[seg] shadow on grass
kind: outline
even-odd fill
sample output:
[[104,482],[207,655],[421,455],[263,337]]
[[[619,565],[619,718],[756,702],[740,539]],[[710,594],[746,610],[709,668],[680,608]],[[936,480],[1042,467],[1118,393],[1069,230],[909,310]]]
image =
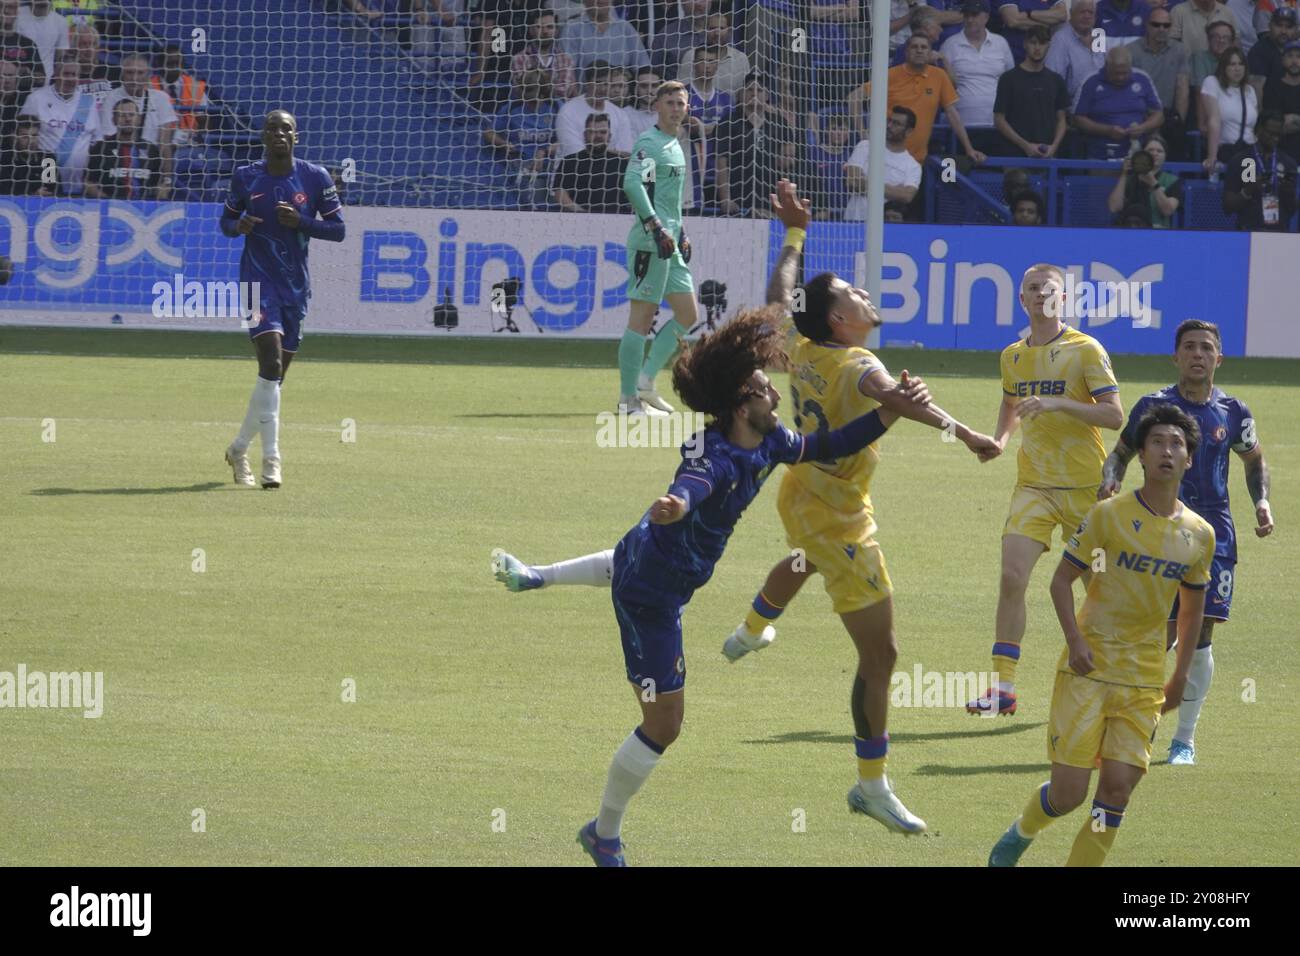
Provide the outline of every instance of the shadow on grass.
[[227,483],[221,482],[208,482],[189,486],[168,486],[153,488],[106,488],[98,489],[48,488],[34,489],[28,493],[35,496],[102,495],[147,495],[170,494],[213,491],[226,487]]
[[970,766],[923,765],[912,771],[916,776],[966,776],[990,774],[1050,774],[1052,766],[1050,763],[1031,764],[976,765]]
[[[901,743],[1003,736],[1038,729],[1046,726],[1045,722],[1033,723],[1021,723],[996,727],[983,726],[988,718],[973,718],[982,725],[977,729],[953,731],[941,731],[922,733],[889,733],[890,743]],[[851,745],[854,739],[852,735],[831,734],[825,731],[803,731],[774,735],[768,738],[743,741],[748,744],[823,743],[842,745]]]

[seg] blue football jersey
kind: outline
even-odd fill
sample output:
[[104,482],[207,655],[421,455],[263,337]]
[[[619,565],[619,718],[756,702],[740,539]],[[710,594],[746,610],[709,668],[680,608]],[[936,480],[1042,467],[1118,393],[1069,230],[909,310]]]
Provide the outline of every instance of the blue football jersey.
[[691,511],[684,518],[672,524],[653,524],[647,512],[624,539],[630,565],[628,569],[638,591],[673,596],[685,603],[692,592],[707,583],[740,516],[757,495],[776,464],[798,462],[805,451],[806,439],[781,424],[756,448],[746,449],[733,445],[716,428],[705,429],[702,453],[697,443],[682,445],[683,459],[668,493],[687,499]]
[[262,220],[246,237],[240,264],[240,281],[244,283],[258,282],[260,302],[263,308],[289,306],[305,311],[311,294],[307,260],[309,238],[303,230],[283,227],[277,222],[276,205],[282,202],[292,204],[303,218],[323,218],[339,211],[341,206],[331,175],[323,167],[295,158],[292,172],[283,176],[269,174],[264,160],[237,168],[233,175],[225,209],[236,214],[247,213]]
[[1236,537],[1229,504],[1228,472],[1230,450],[1245,453],[1257,446],[1255,423],[1247,406],[1215,386],[1207,403],[1191,402],[1182,397],[1175,384],[1140,398],[1132,409],[1121,437],[1128,448],[1136,448],[1136,431],[1138,423],[1150,406],[1157,403],[1172,404],[1196,420],[1201,432],[1201,441],[1181,484],[1179,497],[1185,504],[1212,524],[1216,537],[1216,554],[1236,561]]

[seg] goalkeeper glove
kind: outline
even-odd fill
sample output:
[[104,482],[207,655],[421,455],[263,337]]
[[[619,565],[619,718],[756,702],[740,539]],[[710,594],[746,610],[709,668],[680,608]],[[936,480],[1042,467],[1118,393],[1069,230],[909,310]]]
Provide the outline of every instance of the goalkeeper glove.
[[678,248],[681,254],[684,263],[690,263],[692,251],[692,247],[683,227],[678,242]]
[[670,259],[674,253],[675,245],[673,239],[665,229],[658,217],[653,216],[643,221],[643,227],[647,233],[651,235],[656,245],[659,259]]

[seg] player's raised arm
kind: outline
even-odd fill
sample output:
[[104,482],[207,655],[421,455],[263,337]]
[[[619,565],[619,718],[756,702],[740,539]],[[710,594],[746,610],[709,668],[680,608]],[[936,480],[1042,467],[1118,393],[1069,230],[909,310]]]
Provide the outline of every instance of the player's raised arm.
[[1116,494],[1121,488],[1128,465],[1136,454],[1134,448],[1138,424],[1151,404],[1146,398],[1142,398],[1134,405],[1110,455],[1104,461],[1102,471],[1102,481],[1097,494],[1098,500],[1103,500]]
[[806,237],[806,231],[812,217],[810,199],[800,199],[797,193],[797,186],[783,178],[777,185],[777,191],[770,196],[772,212],[782,222],[786,229],[785,241],[769,280],[765,301],[770,305],[778,305],[788,313],[791,306],[793,290],[797,282],[800,258]]

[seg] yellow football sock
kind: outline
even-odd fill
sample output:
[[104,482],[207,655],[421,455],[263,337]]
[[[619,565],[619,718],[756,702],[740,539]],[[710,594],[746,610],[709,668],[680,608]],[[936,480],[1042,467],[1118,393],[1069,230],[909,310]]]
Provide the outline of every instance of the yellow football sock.
[[888,746],[888,733],[868,739],[855,736],[854,741],[858,762],[860,779],[864,781],[870,781],[882,779],[885,774]]
[[1097,867],[1103,865],[1106,857],[1115,840],[1124,815],[1124,809],[1110,806],[1094,800],[1092,811],[1076,837],[1066,864],[1072,867],[1092,866]]
[[746,616],[744,626],[750,634],[756,636],[762,634],[763,630],[780,616],[784,608],[769,601],[761,590],[756,596]]
[[999,681],[1012,686],[1015,681],[1017,667],[1020,656],[1020,649],[1019,645],[1002,642],[995,642],[993,649],[992,661],[993,671],[999,675]]
[[1024,836],[1032,838],[1047,826],[1063,815],[1052,807],[1048,798],[1050,783],[1044,783],[1035,792],[1027,804],[1019,822],[1020,831]]

